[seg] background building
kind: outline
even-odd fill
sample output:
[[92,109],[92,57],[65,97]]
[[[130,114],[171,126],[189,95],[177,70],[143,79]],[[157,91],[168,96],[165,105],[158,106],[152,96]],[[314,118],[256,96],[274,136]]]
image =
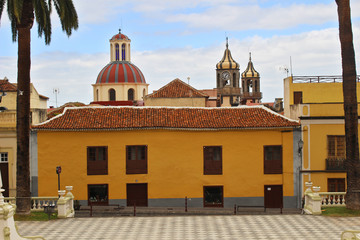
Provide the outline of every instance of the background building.
[[178,106],[187,107],[185,106],[194,107],[208,107],[208,100],[209,96],[202,92],[192,87],[179,79],[175,79],[163,87],[149,95],[145,96],[144,100],[145,106]]
[[[16,101],[18,92],[17,85],[9,82],[5,77],[3,80],[0,80],[0,108],[2,109],[0,112],[0,165],[3,187],[5,189],[4,196],[16,196],[16,152],[17,148],[16,129]],[[30,101],[31,123],[34,124],[39,123],[46,120],[47,116],[46,111],[48,98],[39,94],[34,87],[32,83],[30,86]],[[31,151],[30,154],[31,159],[36,154],[37,148],[33,148],[34,143],[30,142]],[[37,167],[35,168],[31,167],[32,171],[37,171]],[[37,179],[32,179],[32,181],[36,181]],[[37,165],[36,162],[33,164]]]
[[[301,125],[301,132],[303,144],[302,152],[299,147],[299,154],[302,155],[302,182],[311,181],[316,186],[320,186],[322,192],[344,192],[346,189],[346,172],[344,166],[344,161],[346,157],[346,152],[344,118],[342,83],[342,76],[294,76],[284,79],[284,115],[292,119],[300,119]],[[357,91],[359,92],[359,84],[360,78],[357,76]]]

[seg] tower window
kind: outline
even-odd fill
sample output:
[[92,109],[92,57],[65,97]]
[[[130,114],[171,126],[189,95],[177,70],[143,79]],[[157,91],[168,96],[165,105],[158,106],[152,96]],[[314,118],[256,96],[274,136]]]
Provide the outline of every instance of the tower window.
[[114,89],[110,89],[109,92],[109,101],[116,101],[116,91]]
[[119,44],[116,44],[115,47],[115,56],[116,54],[115,59],[117,61],[119,61]]
[[134,89],[129,89],[128,92],[128,99],[129,101],[133,101],[134,99]]
[[122,44],[122,61],[125,61],[125,44]]

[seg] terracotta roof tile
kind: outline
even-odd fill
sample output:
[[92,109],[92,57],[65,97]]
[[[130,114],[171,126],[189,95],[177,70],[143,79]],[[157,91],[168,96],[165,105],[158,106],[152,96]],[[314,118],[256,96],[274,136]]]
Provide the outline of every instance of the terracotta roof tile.
[[0,80],[0,91],[9,92],[16,92],[17,90],[17,89],[16,85],[15,85],[11,83],[6,79],[2,80]]
[[208,97],[208,95],[192,87],[179,79],[175,79],[155,92],[146,96],[148,98],[181,98],[200,97]]
[[291,120],[262,106],[255,107],[217,108],[186,108],[164,107],[88,107],[66,108],[63,113],[43,123],[33,126],[33,129],[42,130],[68,130],[72,131],[83,130],[135,129],[164,128],[185,129],[229,129],[238,128],[242,129],[251,128],[272,128],[293,127],[300,126],[299,121]]

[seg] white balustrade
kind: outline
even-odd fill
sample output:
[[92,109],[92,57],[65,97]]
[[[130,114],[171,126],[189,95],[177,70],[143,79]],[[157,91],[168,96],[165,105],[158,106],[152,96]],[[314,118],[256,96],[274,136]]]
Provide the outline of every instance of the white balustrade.
[[[58,193],[60,197],[59,199],[56,195],[56,197],[31,197],[31,211],[34,212],[40,212],[44,211],[44,207],[47,206],[54,206],[55,211],[59,212],[58,213],[58,218],[63,218],[74,217],[75,212],[74,209],[74,196],[71,192],[73,188],[72,186],[66,186],[66,191],[64,190],[59,190]],[[14,197],[5,197],[3,201],[9,203],[13,204],[16,204],[16,198]]]
[[319,195],[321,196],[322,202],[322,207],[346,207],[346,200],[345,198],[346,192],[320,192]]

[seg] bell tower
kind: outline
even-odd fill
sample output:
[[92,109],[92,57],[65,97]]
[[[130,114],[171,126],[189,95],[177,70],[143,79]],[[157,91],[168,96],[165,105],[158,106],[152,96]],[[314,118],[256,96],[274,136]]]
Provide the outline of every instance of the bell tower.
[[223,58],[221,60],[216,66],[216,79],[218,103],[217,106],[235,106],[239,105],[241,90],[239,83],[240,75],[239,70],[240,72],[240,67],[238,63],[232,58],[231,53],[229,49],[228,38],[226,38],[226,47]]
[[252,62],[251,57],[251,51],[249,54],[249,60],[248,65],[245,71],[241,74],[241,78],[243,93],[241,97],[241,103],[242,105],[246,105],[248,103],[260,103],[262,98],[262,94],[260,91],[260,75],[255,69]]

